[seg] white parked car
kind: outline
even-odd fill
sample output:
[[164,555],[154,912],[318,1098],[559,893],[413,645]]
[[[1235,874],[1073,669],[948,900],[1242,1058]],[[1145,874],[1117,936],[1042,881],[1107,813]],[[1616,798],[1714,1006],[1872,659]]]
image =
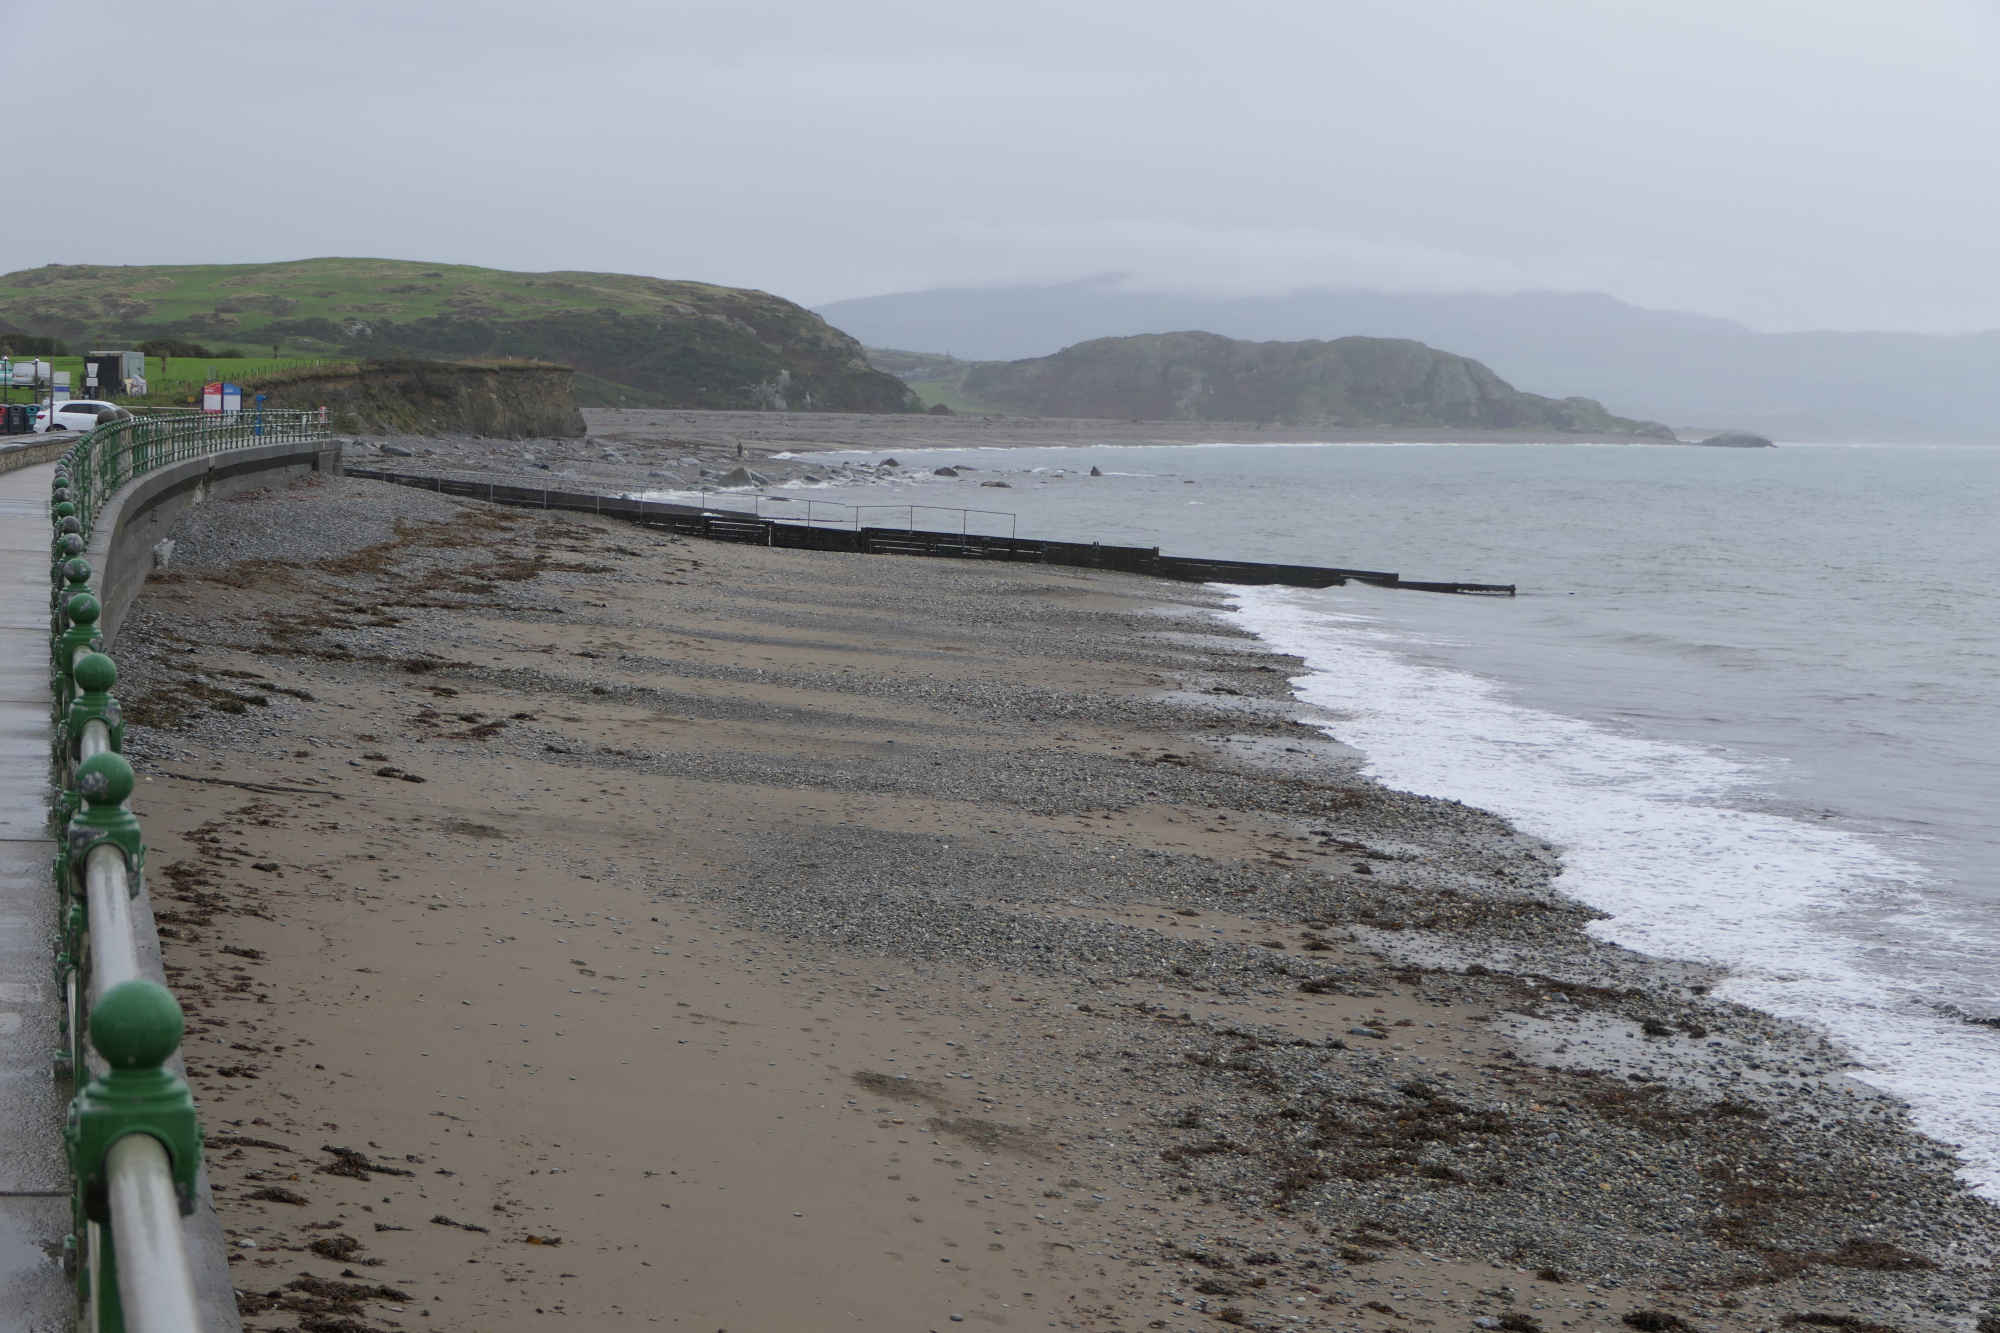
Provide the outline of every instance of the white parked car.
[[103,423],[116,420],[131,419],[131,414],[125,409],[101,400],[70,400],[54,405],[47,430],[90,430]]

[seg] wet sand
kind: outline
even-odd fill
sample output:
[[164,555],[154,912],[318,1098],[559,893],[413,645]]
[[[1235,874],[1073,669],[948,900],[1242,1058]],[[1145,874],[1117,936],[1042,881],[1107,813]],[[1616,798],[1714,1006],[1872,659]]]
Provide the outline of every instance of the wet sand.
[[1945,1157],[1808,1034],[1705,999],[1705,974],[1590,942],[1587,912],[1550,891],[1557,853],[1466,807],[1383,791],[1355,778],[1350,757],[1297,719],[1280,659],[1206,618],[1207,591],[1105,574],[703,545],[609,523],[514,512],[354,480],[316,483],[193,511],[171,573],[148,586],[118,646],[154,889],[250,1329],[865,1328],[1780,1328],[1970,1329],[1986,1304],[1995,1212],[1957,1188]]

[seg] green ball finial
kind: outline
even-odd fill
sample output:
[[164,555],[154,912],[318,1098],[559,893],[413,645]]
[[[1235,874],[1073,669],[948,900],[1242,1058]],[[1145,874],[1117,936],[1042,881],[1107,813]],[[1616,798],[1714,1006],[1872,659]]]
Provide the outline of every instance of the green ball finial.
[[74,664],[72,675],[77,687],[86,692],[101,693],[110,691],[116,684],[117,670],[113,659],[106,654],[93,652],[79,657]]
[[59,518],[73,516],[76,512],[76,508],[68,499],[64,498],[56,502],[53,506],[54,515]]
[[134,978],[112,987],[93,1007],[89,1023],[92,1044],[114,1070],[137,1070],[160,1067],[178,1048],[184,1029],[183,1011],[166,988],[148,979]]
[[118,806],[129,798],[135,786],[135,776],[129,763],[119,755],[107,752],[92,756],[79,766],[75,775],[75,787],[89,806]]
[[58,524],[59,530],[65,534],[79,534],[81,530],[81,523],[74,515],[60,517]]
[[74,533],[70,533],[63,536],[59,544],[61,549],[66,556],[80,556],[86,548],[86,544],[80,535]]
[[64,577],[70,584],[81,585],[87,584],[94,572],[88,561],[80,557],[72,557],[65,562],[62,567]]
[[65,604],[65,610],[72,624],[90,624],[97,621],[101,614],[101,605],[95,596],[87,592],[78,592],[70,597]]

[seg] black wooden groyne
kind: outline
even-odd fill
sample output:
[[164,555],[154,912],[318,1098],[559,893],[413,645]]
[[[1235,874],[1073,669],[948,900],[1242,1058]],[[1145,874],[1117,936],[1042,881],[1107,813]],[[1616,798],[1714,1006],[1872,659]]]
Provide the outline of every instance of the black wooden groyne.
[[1350,580],[1385,587],[1455,594],[1515,596],[1515,584],[1406,580],[1396,572],[1165,555],[1156,547],[1136,547],[876,526],[834,527],[715,511],[698,506],[347,466],[345,474],[511,506],[593,513],[687,536],[781,548],[1027,562],[1104,569],[1187,581],[1320,588],[1343,585]]

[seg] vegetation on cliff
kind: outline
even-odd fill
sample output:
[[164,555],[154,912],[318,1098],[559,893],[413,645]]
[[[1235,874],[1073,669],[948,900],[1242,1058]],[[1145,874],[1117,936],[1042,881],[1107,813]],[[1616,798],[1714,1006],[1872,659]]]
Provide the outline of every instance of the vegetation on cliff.
[[1612,435],[1672,441],[1673,433],[1662,424],[1619,418],[1588,397],[1555,399],[1517,391],[1481,363],[1410,340],[1360,337],[1289,342],[1245,342],[1200,331],[1088,340],[1046,357],[971,365],[958,385],[964,398],[1003,410],[1033,415],[1278,423],[1349,428],[1429,427]]
[[639,405],[738,409],[907,411],[918,405],[901,381],[870,366],[859,344],[803,307],[764,292],[630,275],[576,272],[530,273],[392,260],[328,258],[269,264],[178,266],[54,265],[0,275],[0,325],[35,335],[101,346],[133,346],[149,340],[182,339],[296,356],[337,358],[530,358],[573,366],[584,400]]
[[982,363],[957,359],[948,355],[870,347],[866,355],[873,366],[904,381],[917,396],[922,406],[932,412],[943,412],[1005,415],[1008,410],[997,404],[982,401],[967,393],[964,386],[967,376]]
[[515,439],[581,438],[587,430],[573,393],[573,373],[568,367],[527,362],[481,363],[422,361],[378,361],[358,365],[329,362],[269,380],[260,386],[269,407],[308,410],[326,408],[337,430],[364,434],[455,435]]

